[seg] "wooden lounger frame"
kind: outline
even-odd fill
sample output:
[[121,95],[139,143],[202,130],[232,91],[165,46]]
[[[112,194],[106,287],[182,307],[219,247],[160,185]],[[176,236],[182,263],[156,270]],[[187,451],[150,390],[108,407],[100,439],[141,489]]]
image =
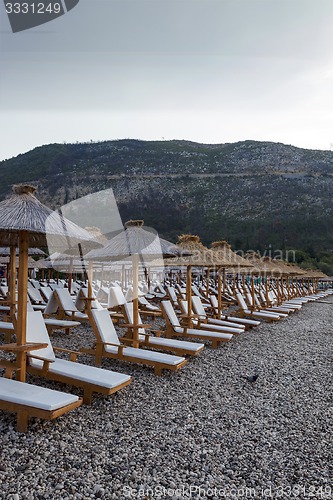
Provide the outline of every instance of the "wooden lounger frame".
[[[104,358],[116,359],[133,363],[151,366],[153,366],[155,375],[161,376],[164,369],[167,370],[177,371],[187,364],[187,359],[176,365],[172,365],[151,360],[144,359],[123,355],[123,349],[129,346],[122,344],[104,343],[101,338],[99,331],[91,312],[90,310],[89,313],[90,323],[93,329],[96,338],[95,347],[93,348],[81,348],[80,351],[86,354],[93,355],[95,359],[96,366],[101,366],[102,360]],[[111,353],[105,350],[105,346],[109,345],[118,348],[117,353]],[[126,343],[138,342],[127,338]]]
[[[187,326],[181,325],[183,324],[177,325],[172,324],[168,315],[162,307],[163,316],[166,322],[166,327],[165,334],[167,338],[176,337],[182,337],[190,339],[196,339],[196,340],[200,339],[212,342],[212,347],[216,348],[220,347],[221,343],[230,341],[230,339],[226,339],[220,338],[218,339],[214,336],[205,335],[200,337],[200,333],[199,328]],[[194,334],[188,333],[189,328],[190,329],[198,330],[198,334]],[[179,333],[175,331],[175,328],[183,328],[183,333]],[[194,319],[197,315],[191,315]],[[211,331],[210,333],[218,333],[220,332],[215,332]],[[204,330],[202,331],[208,332],[208,330]]]
[[6,411],[17,414],[17,432],[27,432],[28,425],[28,421],[29,417],[35,417],[40,418],[46,420],[53,420],[74,409],[82,405],[82,399],[60,408],[55,410],[45,410],[37,408],[31,406],[27,406],[16,403],[5,401],[0,399],[0,409]]

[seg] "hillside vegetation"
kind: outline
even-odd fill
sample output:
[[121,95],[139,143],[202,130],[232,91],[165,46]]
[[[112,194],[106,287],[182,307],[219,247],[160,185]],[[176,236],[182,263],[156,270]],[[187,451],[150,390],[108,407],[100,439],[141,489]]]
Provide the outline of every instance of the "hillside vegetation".
[[142,141],[130,139],[95,143],[45,145],[0,163],[0,198],[6,197],[13,183],[28,182],[38,186],[38,197],[45,203],[54,208],[91,192],[113,187],[122,219],[144,218],[146,225],[153,226],[162,236],[175,241],[178,234],[188,232],[200,235],[205,244],[217,239],[228,239],[235,249],[257,249],[262,252],[297,248],[298,261],[306,265],[318,266],[327,272],[333,264],[333,202],[333,152],[302,149],[278,143],[247,141],[230,144],[209,145],[183,141]]

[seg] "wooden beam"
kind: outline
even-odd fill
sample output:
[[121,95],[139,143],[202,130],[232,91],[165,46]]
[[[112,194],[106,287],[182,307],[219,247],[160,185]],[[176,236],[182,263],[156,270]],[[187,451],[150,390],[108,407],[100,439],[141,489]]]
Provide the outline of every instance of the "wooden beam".
[[[28,279],[28,231],[20,231],[19,238],[19,258],[18,281],[18,298],[17,313],[16,336],[18,345],[26,345],[27,313],[27,301]],[[17,353],[17,364],[20,369],[17,375],[17,380],[25,382],[26,378],[26,352],[22,351],[22,352]]]

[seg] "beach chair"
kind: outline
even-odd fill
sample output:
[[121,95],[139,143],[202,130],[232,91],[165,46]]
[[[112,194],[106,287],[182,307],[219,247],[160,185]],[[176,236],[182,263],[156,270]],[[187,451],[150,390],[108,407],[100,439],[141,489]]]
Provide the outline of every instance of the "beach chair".
[[214,314],[217,319],[229,320],[235,323],[235,324],[239,324],[244,325],[246,330],[261,325],[260,321],[246,318],[240,318],[231,314],[232,315],[222,314],[218,315],[218,300],[216,296],[214,295],[210,295],[210,301],[214,311]]
[[31,301],[33,305],[40,305],[45,307],[46,305],[45,301],[40,292],[39,289],[34,288],[33,286],[29,286],[28,289],[28,294]]
[[[123,315],[123,311],[122,307],[128,302],[125,296],[120,287],[116,286],[117,287],[110,287],[109,292],[109,298],[108,307],[112,309],[115,312],[120,313],[120,320]],[[143,316],[152,317],[160,317],[162,314],[159,308],[150,304],[144,297],[138,297],[139,305],[144,304],[144,310],[141,306],[140,311]],[[112,317],[115,317],[114,313]]]
[[78,396],[41,387],[7,378],[0,377],[0,409],[6,411],[17,414],[17,432],[26,432],[28,427],[28,421],[29,417],[35,417],[47,420],[53,420],[78,407],[82,404],[82,400]]
[[94,348],[83,348],[79,351],[95,356],[96,365],[100,365],[103,357],[115,359],[154,367],[154,371],[156,375],[162,375],[162,370],[170,370],[175,371],[181,369],[187,362],[186,358],[139,348],[128,347],[120,342],[113,323],[107,310],[91,310],[89,313],[91,325],[94,331],[96,338],[96,344]]
[[206,330],[224,333],[238,334],[244,332],[244,327],[239,326],[237,327],[227,326],[217,325],[219,324],[208,323],[206,315],[197,314],[193,313],[188,314],[188,301],[180,301],[180,306],[183,312],[181,316],[184,322],[191,322],[192,326],[197,329],[202,330],[200,329]]
[[[175,288],[171,286],[167,286],[167,291],[169,300],[172,302],[173,307],[177,309],[179,308],[178,299],[178,297]],[[184,299],[186,298],[182,296],[179,298]]]
[[186,326],[181,325],[170,301],[162,301],[161,303],[163,315],[166,321],[167,328],[165,333],[167,337],[182,336],[186,338],[199,339],[208,341],[212,342],[212,346],[215,348],[219,347],[222,341],[223,342],[229,341],[233,338],[233,334],[229,333],[224,333],[194,328],[190,328]]
[[152,315],[152,317],[158,317],[162,316],[162,313],[159,307],[152,304],[144,297],[138,297],[139,306],[141,310],[141,312],[145,313],[147,315]]
[[15,334],[14,326],[12,322],[2,321],[0,321],[0,333],[3,334],[4,334],[5,343],[7,344],[11,342],[11,335]]
[[203,306],[200,297],[196,296],[192,296],[191,301],[192,299],[192,304],[194,313],[199,316],[200,324],[205,327],[205,325],[210,326],[214,326],[214,325],[222,327],[228,327],[236,330],[230,333],[240,333],[245,330],[245,326],[239,323],[235,323],[231,321],[229,321],[213,318],[208,317],[206,310]]
[[[51,334],[53,333],[53,330],[60,330],[64,329],[66,334],[70,334],[70,329],[75,327],[80,326],[81,323],[77,321],[65,320],[61,320],[56,318],[43,316],[44,322],[47,328],[48,333]],[[27,311],[30,312],[36,311],[35,310],[33,306],[30,301],[29,297],[28,295],[27,306]]]
[[[261,302],[259,302],[260,307],[265,309],[266,310],[275,312],[280,313],[280,312],[284,313],[289,314],[298,310],[298,306],[294,307],[288,307],[282,304],[283,305],[277,305],[277,302],[272,299],[272,295],[268,292],[266,296],[263,290],[259,290],[259,297],[260,295]],[[256,303],[258,304],[258,295],[254,296],[257,297]]]
[[[146,332],[145,328],[150,328],[151,325],[144,325],[139,314],[139,325],[138,335],[139,345],[144,348],[147,347],[153,349],[170,351],[180,356],[187,355],[191,355],[191,356],[199,354],[204,348],[204,344],[201,344],[194,342],[183,341],[170,338],[161,337],[161,331],[157,330],[149,330],[155,334],[154,336]],[[130,334],[133,330],[133,303],[127,303],[123,305],[123,312],[127,325],[119,325],[128,327]],[[122,340],[125,341],[124,337]]]
[[0,288],[0,298],[2,299],[6,299],[8,295],[9,287],[5,285],[1,285]]
[[191,288],[194,295],[195,296],[199,297],[203,302],[203,303],[207,304],[208,303],[208,299],[203,295],[202,294],[198,288],[195,284],[192,284]]
[[52,296],[53,290],[48,286],[42,286],[39,291],[41,295],[44,299],[45,302],[47,303],[50,298],[51,294]]
[[[79,312],[84,312],[87,310],[88,292],[88,288],[84,287],[81,287],[76,297],[75,304],[75,306]],[[103,309],[103,307],[97,299],[94,293],[92,293],[92,296],[90,302],[90,308],[97,309]]]
[[262,312],[264,311],[259,312],[254,310],[249,310],[244,298],[240,292],[236,292],[236,296],[240,309],[239,313],[247,317],[255,318],[265,320],[269,322],[277,321],[280,320],[280,316],[278,313],[268,312]]
[[56,288],[53,292],[48,302],[44,312],[45,316],[56,314],[58,319],[62,320],[63,319],[69,318],[72,320],[80,322],[88,321],[88,317],[87,314],[80,312],[76,307],[67,289],[63,288]]
[[280,320],[282,318],[287,318],[289,313],[290,312],[284,311],[273,311],[268,308],[263,308],[260,303],[260,302],[258,298],[255,293],[254,296],[254,301],[253,303],[252,293],[248,292],[245,295],[247,300],[248,306],[249,307],[251,311],[255,311],[261,313],[267,313],[269,314],[276,313],[280,316]]
[[[27,312],[27,342],[47,344],[47,347],[36,351],[27,352],[27,372],[33,375],[60,382],[82,388],[84,393],[82,401],[86,404],[91,404],[92,398],[92,394],[95,392],[107,395],[113,394],[131,383],[132,379],[129,375],[114,372],[76,362],[76,356],[83,354],[69,350],[52,347],[49,336],[42,317],[41,312]],[[70,361],[56,357],[54,353],[58,351],[62,353],[68,353],[70,356]]]

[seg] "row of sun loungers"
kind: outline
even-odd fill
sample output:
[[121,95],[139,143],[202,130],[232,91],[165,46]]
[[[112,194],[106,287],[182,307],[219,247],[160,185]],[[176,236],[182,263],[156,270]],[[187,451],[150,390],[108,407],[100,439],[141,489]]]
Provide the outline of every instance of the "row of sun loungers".
[[[265,291],[257,286],[251,289],[238,283],[236,288],[224,290],[224,303],[238,304],[238,311],[228,315],[220,313],[214,285],[206,282],[206,288],[192,285],[191,312],[184,297],[185,283],[159,285],[153,294],[141,294],[140,303],[139,325],[134,325],[133,305],[117,285],[104,292],[104,306],[95,297],[91,300],[86,287],[72,286],[73,296],[62,285],[41,287],[39,282],[32,282],[28,292],[29,297],[27,316],[27,372],[35,376],[64,383],[82,389],[84,398],[12,380],[12,374],[15,370],[7,360],[0,363],[9,378],[0,377],[0,409],[18,413],[17,425],[18,431],[26,431],[29,416],[51,420],[83,404],[91,404],[93,393],[109,395],[124,388],[132,382],[131,376],[100,368],[103,359],[114,359],[153,367],[155,373],[160,376],[164,370],[178,371],[188,363],[189,357],[198,355],[208,342],[215,348],[239,335],[247,329],[259,326],[260,321],[278,321],[299,310],[303,304],[326,296],[330,292],[316,292],[309,290],[293,289],[291,298],[290,290],[271,288]],[[91,325],[96,340],[94,346],[82,348],[77,352],[52,347],[49,335],[56,329],[62,328],[68,333],[73,332],[82,322]],[[0,323],[0,332],[4,334],[7,344],[15,331],[14,322],[5,319],[11,307],[4,305],[0,311],[5,316]],[[165,321],[165,328],[153,329],[151,325],[142,321],[142,316],[155,318],[162,315]],[[87,366],[76,361],[81,354],[93,355],[96,366]],[[118,335],[113,321],[123,321],[118,324],[128,332],[122,338]],[[69,360],[57,357],[57,352],[69,355]],[[34,350],[34,344],[44,344],[42,349]],[[146,297],[152,296],[155,301],[153,305]],[[285,299],[278,304],[278,297]],[[6,294],[6,289],[2,288],[1,293]]]

